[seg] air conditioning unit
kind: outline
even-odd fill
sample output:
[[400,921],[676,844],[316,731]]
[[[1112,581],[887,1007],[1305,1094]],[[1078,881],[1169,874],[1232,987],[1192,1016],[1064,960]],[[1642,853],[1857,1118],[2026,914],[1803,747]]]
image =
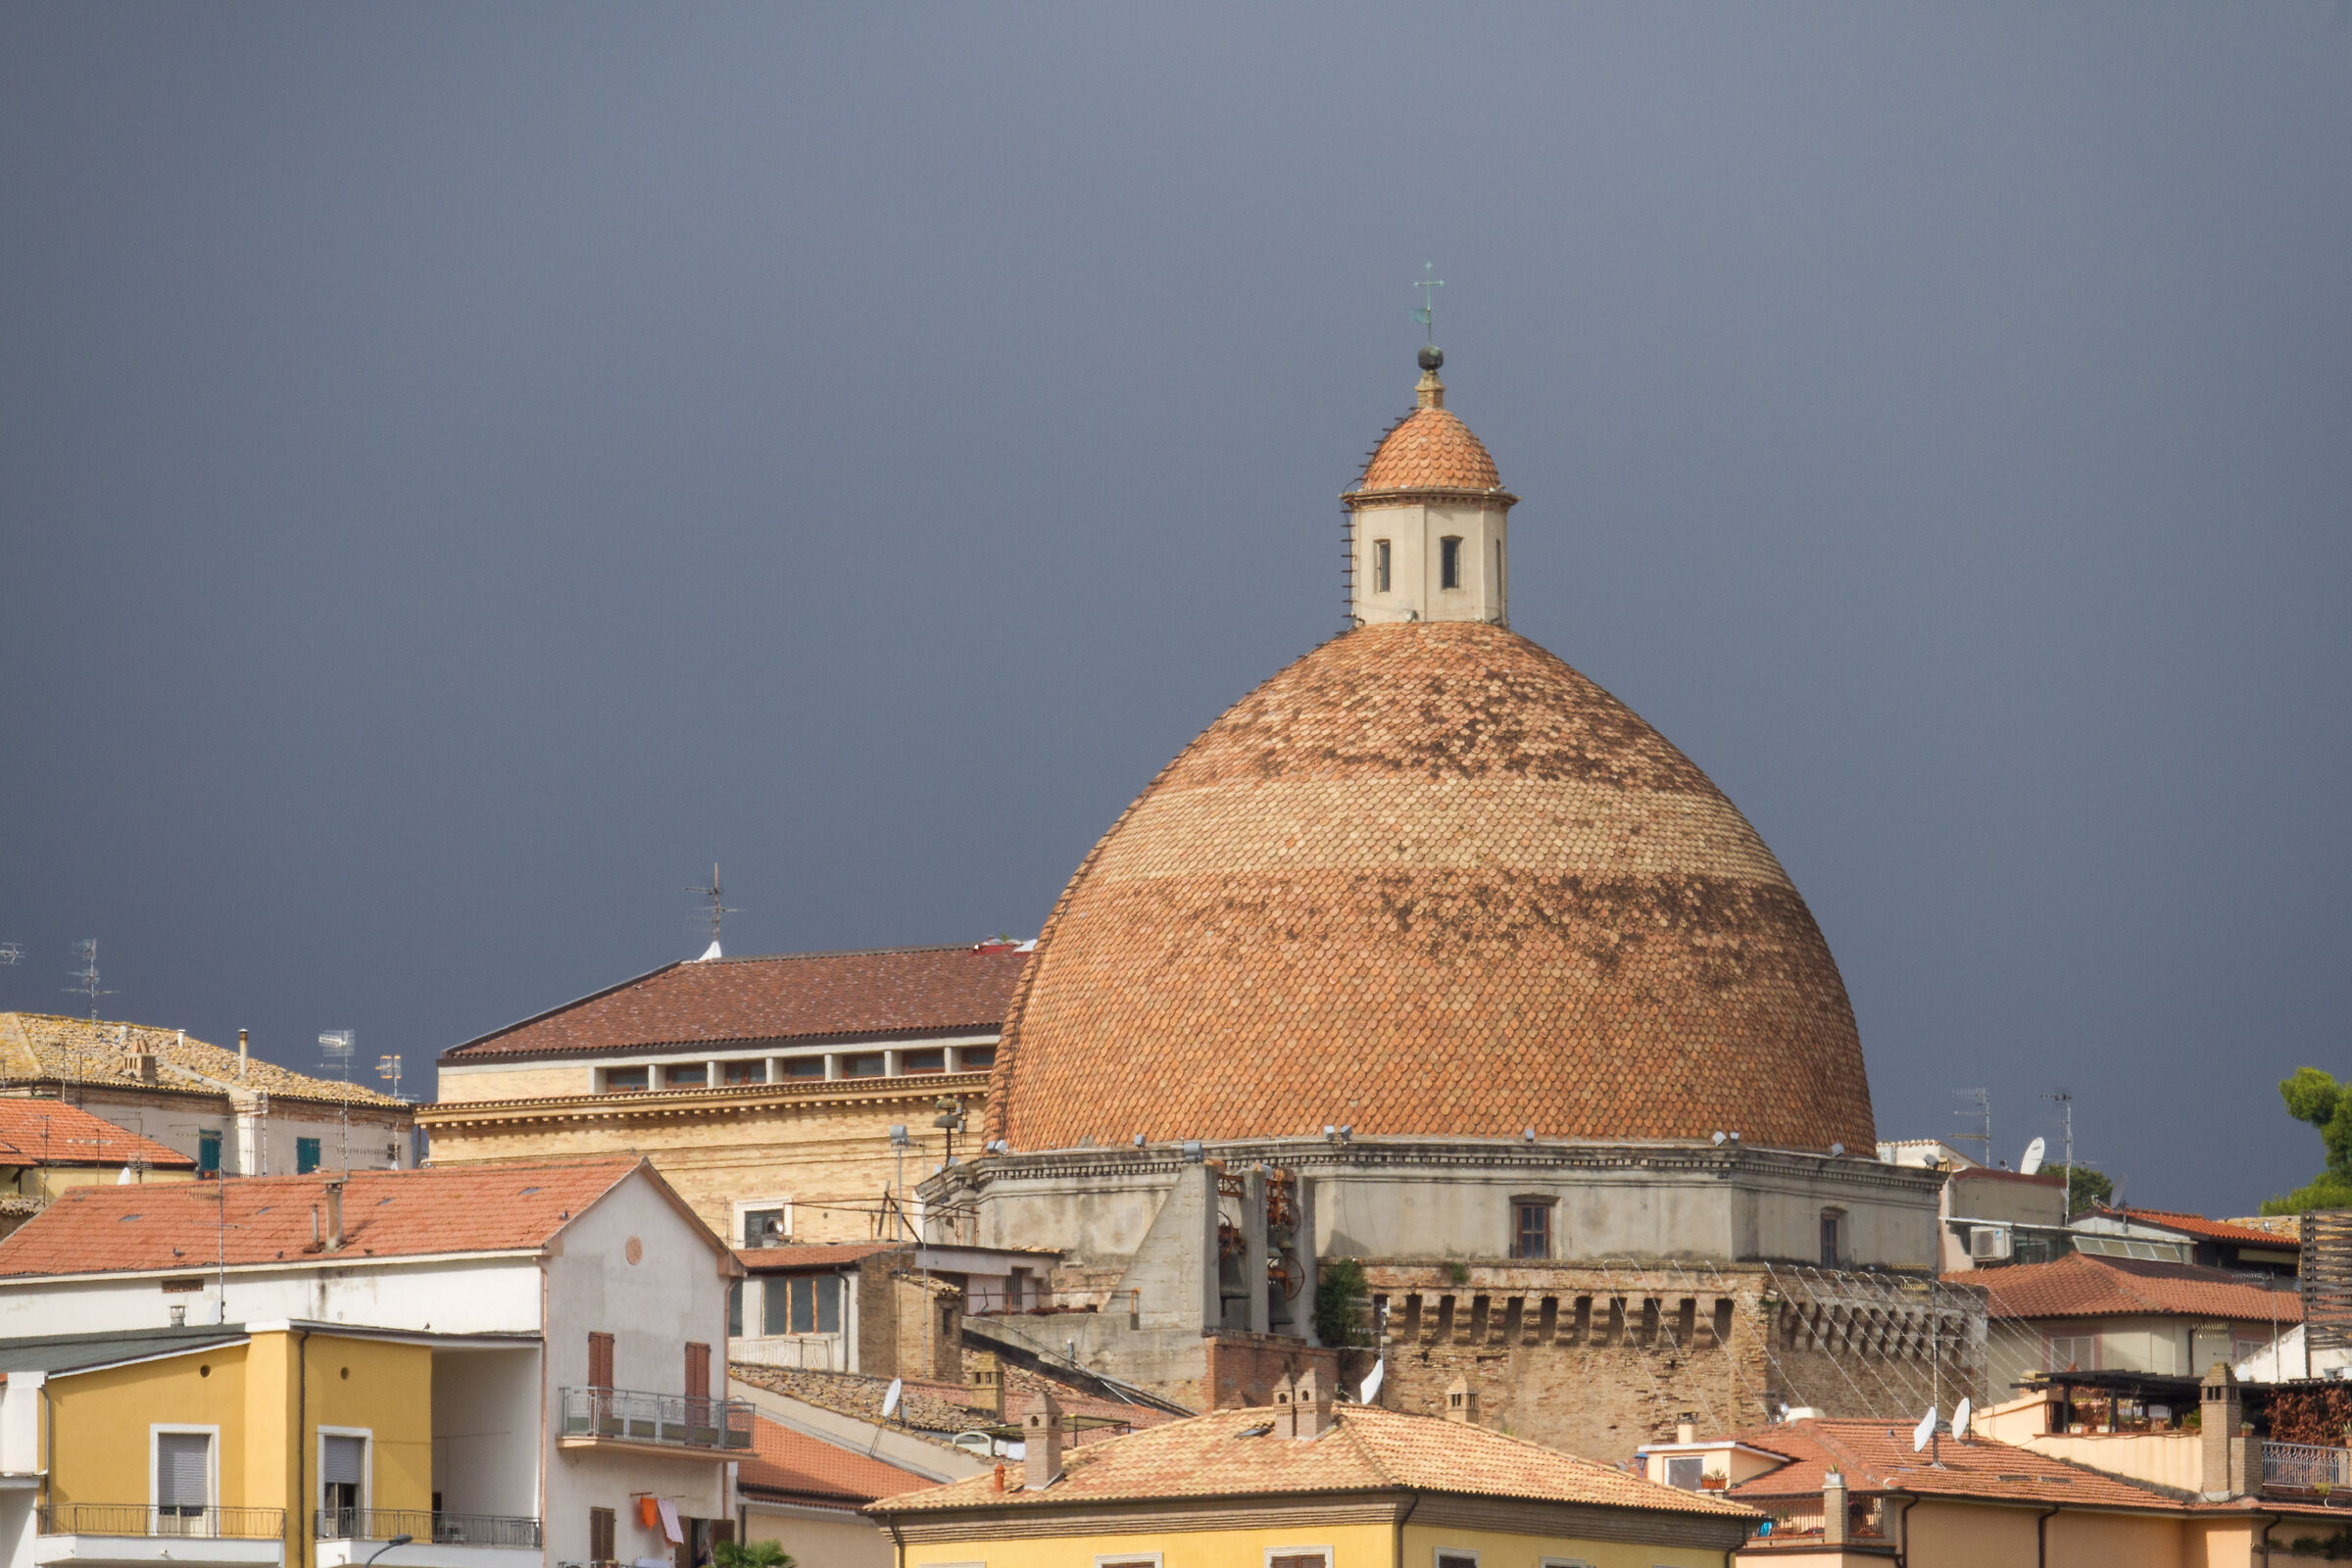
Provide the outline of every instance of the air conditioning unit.
[[2012,1255],[2012,1236],[2009,1230],[1997,1227],[1981,1226],[1972,1228],[1969,1240],[1969,1252],[1973,1261],[2004,1261]]

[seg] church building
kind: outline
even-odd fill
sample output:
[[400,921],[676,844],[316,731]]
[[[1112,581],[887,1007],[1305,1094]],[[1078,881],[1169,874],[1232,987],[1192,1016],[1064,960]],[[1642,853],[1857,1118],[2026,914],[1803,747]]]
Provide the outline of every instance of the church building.
[[1683,753],[1603,689],[1508,626],[1510,495],[1484,444],[1451,410],[1430,347],[1411,413],[1388,431],[1345,501],[1349,516],[1349,626],[1247,695],[1162,768],[1075,869],[1016,984],[990,1074],[983,1145],[923,1189],[934,1241],[1055,1251],[1054,1320],[975,1314],[966,1335],[1051,1344],[1090,1369],[1206,1407],[1263,1381],[1231,1368],[1313,1341],[1317,1273],[1351,1258],[1365,1281],[1341,1363],[1352,1381],[1380,1364],[1379,1403],[1428,1413],[1469,1403],[1519,1435],[1616,1459],[1693,1413],[1719,1431],[1758,1424],[1788,1406],[1915,1419],[1936,1387],[1953,1390],[1983,1352],[1982,1305],[1932,1285],[1937,1178],[1880,1161],[1862,1047],[1839,971],[1805,902],[1752,825]]

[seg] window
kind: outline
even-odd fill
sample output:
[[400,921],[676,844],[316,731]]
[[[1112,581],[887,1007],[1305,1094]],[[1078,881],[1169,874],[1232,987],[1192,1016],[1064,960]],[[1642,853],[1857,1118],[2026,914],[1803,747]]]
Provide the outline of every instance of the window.
[[1008,1273],[1004,1296],[1004,1305],[1008,1311],[1024,1311],[1029,1280],[1029,1271],[1024,1268],[1014,1267]]
[[368,1440],[362,1435],[322,1433],[320,1439],[320,1507],[322,1515],[320,1534],[323,1539],[353,1540],[363,1534],[366,1524],[359,1516],[365,1505]]
[[1277,1547],[1269,1549],[1266,1554],[1266,1568],[1328,1568],[1330,1561],[1329,1548]]
[[710,1393],[710,1348],[708,1344],[688,1343],[685,1347],[685,1396],[690,1399],[709,1399]]
[[[204,1432],[167,1431],[155,1433],[154,1488],[157,1510],[161,1520],[202,1520],[211,1498],[212,1434]],[[166,1523],[164,1533],[172,1533],[172,1527]]]
[[1449,590],[1461,588],[1461,539],[1456,536],[1448,536],[1441,539],[1441,588]]
[[841,1331],[841,1281],[837,1275],[817,1276],[781,1276],[768,1278],[763,1291],[764,1330],[767,1335],[835,1334]]
[[709,1082],[708,1063],[670,1065],[664,1072],[664,1085],[670,1088],[705,1087]]
[[1374,542],[1373,572],[1373,586],[1376,593],[1390,593],[1392,586],[1392,545],[1390,540],[1381,539]]
[[610,1563],[615,1560],[615,1511],[608,1507],[592,1507],[589,1511],[589,1557],[595,1563]]
[[944,1049],[907,1051],[902,1054],[901,1071],[906,1074],[938,1073],[946,1071],[946,1054]]
[[1494,592],[1499,593],[1502,581],[1502,542],[1498,539],[1494,542],[1493,549],[1494,567],[1491,585]]
[[753,1084],[766,1082],[766,1062],[761,1059],[729,1061],[722,1064],[723,1081],[730,1085]]
[[998,1049],[993,1045],[962,1047],[958,1054],[959,1066],[965,1070],[981,1070],[993,1067]]
[[1099,1555],[1094,1558],[1095,1568],[1161,1568],[1162,1557],[1160,1553],[1138,1554],[1132,1553],[1121,1555]]
[[730,1284],[728,1296],[727,1322],[727,1332],[730,1338],[741,1338],[744,1333],[744,1281],[736,1280]]
[[1842,1253],[1841,1239],[1842,1212],[1835,1208],[1824,1208],[1820,1214],[1820,1261],[1823,1268],[1838,1268]]
[[780,1206],[744,1210],[741,1243],[747,1248],[759,1248],[779,1245],[789,1236],[785,1210]]
[[1437,1548],[1434,1557],[1435,1568],[1478,1568],[1478,1555],[1475,1551],[1458,1548]]
[[848,1055],[843,1058],[843,1076],[848,1077],[881,1076],[886,1073],[886,1055],[882,1053],[865,1053]]
[[634,1067],[617,1067],[606,1069],[604,1076],[606,1093],[623,1093],[644,1091],[650,1087],[650,1068],[642,1066]]
[[1509,1255],[1514,1258],[1542,1259],[1552,1257],[1552,1214],[1555,1201],[1547,1198],[1518,1198],[1512,1203],[1513,1225]]
[[611,1333],[591,1332],[588,1337],[588,1381],[591,1387],[605,1389],[613,1388],[614,1368],[614,1338]]
[[1703,1459],[1698,1455],[1669,1456],[1666,1463],[1666,1484],[1677,1489],[1693,1492],[1701,1490],[1704,1465]]
[[2046,1343],[2045,1369],[2052,1372],[2098,1370],[2098,1337],[2093,1334],[2071,1336],[2050,1336]]
[[320,1140],[316,1138],[297,1138],[296,1143],[296,1162],[297,1174],[309,1174],[317,1171],[320,1165]]
[[822,1079],[825,1075],[825,1061],[822,1055],[788,1058],[784,1064],[786,1077],[796,1079]]
[[219,1131],[207,1130],[200,1132],[197,1164],[199,1175],[219,1175],[221,1168],[222,1136]]

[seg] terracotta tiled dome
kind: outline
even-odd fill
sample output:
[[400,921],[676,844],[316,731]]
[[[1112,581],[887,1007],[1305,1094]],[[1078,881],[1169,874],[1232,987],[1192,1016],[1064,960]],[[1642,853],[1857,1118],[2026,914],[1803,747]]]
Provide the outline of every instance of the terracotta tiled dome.
[[1485,491],[1500,488],[1496,466],[1481,441],[1458,416],[1442,407],[1421,407],[1392,429],[1369,460],[1357,491],[1447,489]]
[[1505,629],[1477,621],[1367,625],[1325,644],[1243,699],[1171,762],[1098,843],[1064,891],[1014,998],[991,1088],[990,1129],[1018,1151],[1154,1140],[1297,1135],[1347,1122],[1362,1135],[1695,1138],[1737,1130],[1751,1147],[1870,1149],[1874,1124],[1855,1023],[1837,966],[1805,904],[1750,824],[1690,761],[1624,706],[1552,655]]

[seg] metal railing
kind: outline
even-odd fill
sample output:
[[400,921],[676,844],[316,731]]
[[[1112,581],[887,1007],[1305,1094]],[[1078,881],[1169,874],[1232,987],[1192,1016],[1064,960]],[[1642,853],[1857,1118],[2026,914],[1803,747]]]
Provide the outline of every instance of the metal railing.
[[[1812,1498],[1807,1503],[1784,1507],[1764,1504],[1772,1519],[1768,1534],[1751,1542],[1750,1545],[1769,1545],[1776,1543],[1819,1544],[1824,1535],[1825,1515],[1820,1499]],[[1883,1500],[1877,1497],[1848,1500],[1848,1541],[1878,1541],[1884,1539]]]
[[282,1539],[286,1522],[283,1508],[85,1503],[59,1503],[39,1507],[37,1530],[42,1535],[264,1540]]
[[2262,1484],[2270,1488],[2318,1492],[2343,1491],[2352,1498],[2352,1448],[2264,1442],[2261,1452]]
[[561,1388],[562,1435],[567,1438],[597,1438],[706,1449],[748,1450],[752,1447],[753,1408],[748,1401],[604,1388]]
[[335,1508],[317,1510],[314,1517],[314,1538],[324,1541],[388,1541],[400,1536],[436,1544],[537,1548],[543,1545],[542,1524],[538,1518],[412,1510]]

